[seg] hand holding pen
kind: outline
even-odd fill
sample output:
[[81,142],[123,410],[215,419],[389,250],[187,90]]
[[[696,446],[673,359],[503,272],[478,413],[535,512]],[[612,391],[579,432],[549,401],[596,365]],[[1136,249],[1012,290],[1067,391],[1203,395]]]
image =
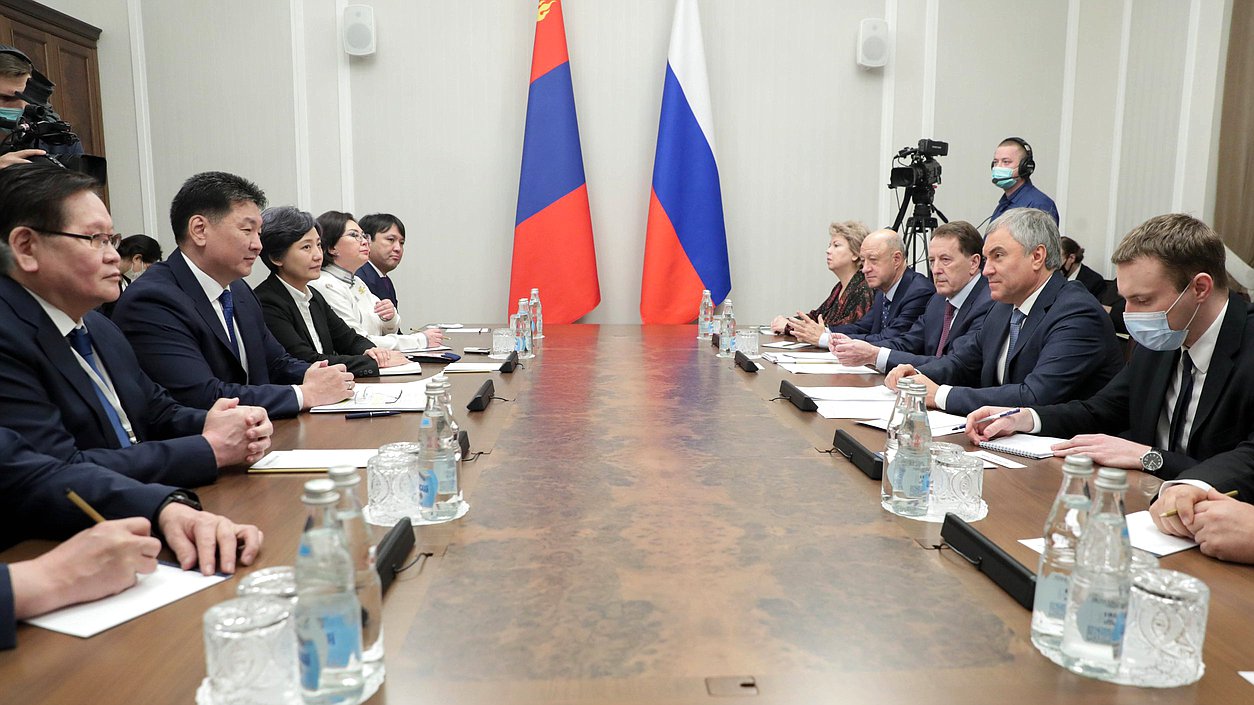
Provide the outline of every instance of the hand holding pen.
[[1027,410],[1015,407],[1006,407],[986,406],[975,410],[968,415],[965,425],[953,428],[956,430],[963,430],[974,444],[1019,432],[1031,432],[1034,421],[1033,415]]

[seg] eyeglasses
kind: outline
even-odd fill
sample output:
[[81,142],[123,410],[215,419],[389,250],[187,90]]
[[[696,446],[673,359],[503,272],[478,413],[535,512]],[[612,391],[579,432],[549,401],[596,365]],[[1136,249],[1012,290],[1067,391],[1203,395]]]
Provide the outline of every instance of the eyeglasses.
[[55,235],[68,237],[88,241],[91,247],[98,250],[103,248],[106,243],[116,250],[122,239],[122,235],[117,233],[98,233],[89,235],[81,234],[37,228],[31,228],[46,235]]
[[366,234],[361,231],[357,230],[346,230],[344,235],[355,239],[362,242],[368,242],[369,238]]

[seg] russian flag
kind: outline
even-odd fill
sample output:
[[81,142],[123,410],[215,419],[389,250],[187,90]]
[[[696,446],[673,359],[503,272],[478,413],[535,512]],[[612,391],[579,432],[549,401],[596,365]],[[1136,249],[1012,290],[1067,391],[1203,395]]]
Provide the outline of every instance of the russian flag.
[[688,323],[697,317],[703,288],[710,290],[715,304],[721,303],[730,292],[731,282],[718,170],[715,154],[708,82],[697,0],[678,0],[675,10],[664,85],[647,226],[640,309],[643,323]]
[[546,323],[571,323],[596,307],[601,302],[591,219],[581,151],[561,5],[559,0],[541,0],[538,5],[516,218],[508,311],[515,311],[518,299],[529,297],[532,287],[540,288]]

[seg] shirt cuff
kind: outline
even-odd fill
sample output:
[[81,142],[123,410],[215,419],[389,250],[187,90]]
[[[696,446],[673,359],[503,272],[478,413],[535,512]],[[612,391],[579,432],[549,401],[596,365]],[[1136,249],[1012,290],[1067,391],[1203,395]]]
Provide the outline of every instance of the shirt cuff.
[[889,348],[880,347],[874,365],[877,371],[883,373],[887,372],[888,361],[891,351]]
[[1184,484],[1192,486],[1207,492],[1216,488],[1204,481],[1193,479],[1180,479],[1178,480],[1170,480],[1163,482],[1159,489],[1159,495],[1167,486],[1178,484]]
[[825,349],[829,349],[830,345],[830,332],[825,332],[820,335],[818,345]]
[[943,411],[947,411],[947,396],[953,387],[949,385],[940,385],[936,393],[935,398],[937,408]]
[[299,410],[304,410],[305,406],[304,405],[303,394],[301,389],[299,385],[291,385],[296,397],[296,402]]
[[429,341],[425,333],[421,332],[414,334],[417,340],[419,348],[424,349],[430,347]]
[[1042,427],[1042,422],[1037,412],[1033,409],[1029,408],[1028,411],[1031,415],[1033,420],[1033,425],[1029,433],[1034,434],[1040,434]]

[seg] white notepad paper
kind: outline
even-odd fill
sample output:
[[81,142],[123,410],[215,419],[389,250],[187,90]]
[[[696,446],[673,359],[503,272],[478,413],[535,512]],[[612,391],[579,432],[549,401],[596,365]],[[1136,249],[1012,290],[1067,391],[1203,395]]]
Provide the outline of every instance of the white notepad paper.
[[1043,459],[1053,457],[1051,446],[1065,441],[1066,439],[1017,433],[1010,436],[989,441],[983,441],[979,443],[980,447],[990,450],[1020,457]]

